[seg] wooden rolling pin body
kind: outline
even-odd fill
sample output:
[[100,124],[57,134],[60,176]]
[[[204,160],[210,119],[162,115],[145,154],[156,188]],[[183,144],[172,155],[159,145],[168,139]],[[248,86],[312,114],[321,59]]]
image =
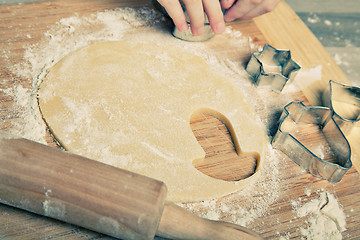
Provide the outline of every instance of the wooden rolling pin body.
[[165,202],[167,188],[164,183],[156,180],[63,151],[25,139],[12,136],[0,132],[0,202],[12,206],[70,223],[102,233],[122,239],[153,239],[155,235],[173,239],[235,240],[242,239],[262,239],[259,235],[243,227],[229,223],[207,220],[199,217],[170,202]]
[[123,239],[153,239],[155,235],[161,217],[166,196],[166,187],[162,182],[127,171],[113,167],[53,148],[24,139],[16,138],[2,134],[0,138],[0,202],[46,216],[50,217]]

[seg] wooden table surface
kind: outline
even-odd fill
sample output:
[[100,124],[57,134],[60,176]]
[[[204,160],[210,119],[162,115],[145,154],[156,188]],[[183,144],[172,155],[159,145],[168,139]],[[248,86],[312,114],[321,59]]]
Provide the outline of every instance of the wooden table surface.
[[[301,198],[309,201],[318,197],[316,191],[327,191],[335,194],[346,215],[346,230],[342,234],[344,239],[360,239],[360,231],[358,227],[360,220],[360,179],[356,168],[360,170],[358,160],[359,136],[358,131],[347,137],[352,147],[352,160],[354,165],[339,184],[331,184],[324,180],[318,179],[306,173],[288,158],[279,167],[279,184],[280,194],[276,201],[271,204],[267,214],[255,219],[246,226],[258,232],[267,239],[292,238],[299,239],[303,236],[299,229],[307,224],[306,219],[297,217],[292,208],[291,201]],[[16,64],[23,61],[24,43],[36,44],[51,25],[62,18],[73,16],[75,12],[84,15],[119,7],[140,7],[151,2],[146,0],[137,1],[123,0],[79,0],[73,1],[55,0],[50,2],[42,2],[17,5],[6,5],[0,6],[0,50],[2,54],[0,58],[0,85],[3,89],[20,84],[26,87],[31,87],[31,79],[17,76],[12,73],[6,67],[9,63]],[[296,97],[300,99],[307,99],[307,104],[319,105],[319,92],[326,88],[330,79],[348,84],[347,78],[317,39],[285,2],[281,2],[275,11],[250,21],[240,21],[228,24],[235,29],[252,38],[254,43],[260,45],[268,43],[277,48],[290,49],[294,60],[300,64],[303,69],[310,69],[320,65],[322,69],[321,80],[314,85],[309,86],[305,83],[297,82],[303,93]],[[43,217],[4,205],[0,205],[0,238],[9,239],[46,239],[50,238],[71,239],[89,239],[98,238],[105,239],[109,237],[80,228]],[[0,91],[0,129],[7,130],[16,119],[20,117],[16,112],[12,113],[11,104],[13,99]],[[312,195],[305,194],[306,189],[311,189]],[[32,35],[30,39],[25,36]]]

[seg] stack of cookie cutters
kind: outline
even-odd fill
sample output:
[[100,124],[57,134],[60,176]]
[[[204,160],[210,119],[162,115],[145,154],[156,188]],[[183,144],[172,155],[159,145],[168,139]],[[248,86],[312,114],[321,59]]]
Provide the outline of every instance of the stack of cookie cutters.
[[[279,127],[277,132],[272,140],[272,146],[277,149],[283,152],[291,159],[309,173],[317,177],[325,179],[332,183],[336,183],[340,181],[345,174],[352,166],[350,145],[334,119],[334,113],[329,107],[315,106],[306,107],[302,102],[292,102],[285,106],[279,122]],[[321,154],[312,152],[300,141],[292,134],[300,125],[305,125],[308,124],[315,125],[319,128],[331,150],[332,154],[336,161],[335,162],[331,162],[324,160]],[[287,123],[288,119],[292,124]]]
[[[333,183],[339,182],[352,165],[351,158],[351,150],[350,145],[344,134],[349,132],[355,124],[360,122],[360,89],[355,87],[337,83],[334,81],[329,81],[330,87],[323,94],[323,100],[324,106],[313,106],[307,107],[301,102],[292,102],[285,106],[279,121],[278,130],[272,140],[272,146],[277,149],[283,152],[291,159],[309,173],[317,177],[325,179]],[[265,43],[262,51],[253,53],[246,67],[246,70],[252,78],[255,85],[265,87],[279,93],[282,91],[286,83],[292,81],[301,67],[293,61],[289,50],[279,50]],[[327,161],[321,151],[312,151],[304,145],[303,139],[297,139],[294,133],[303,129],[307,129],[307,124],[318,129],[317,134],[321,134],[330,149],[331,161]],[[305,132],[311,138],[311,132]]]
[[269,88],[274,91],[280,93],[283,89],[286,83],[292,81],[301,67],[296,63],[292,60],[290,50],[279,50],[275,48],[268,44],[265,44],[262,51],[257,52],[253,53],[246,67],[246,70],[253,80],[255,85],[258,86]]

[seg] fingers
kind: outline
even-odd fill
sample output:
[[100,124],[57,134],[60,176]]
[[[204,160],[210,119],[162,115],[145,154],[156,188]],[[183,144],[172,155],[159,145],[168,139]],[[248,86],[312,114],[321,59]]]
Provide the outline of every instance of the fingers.
[[[225,30],[225,21],[232,21],[236,19],[250,19],[272,11],[281,0],[221,0],[219,3],[219,0],[182,0],[185,6],[190,22],[191,31],[193,35],[201,35],[204,31],[204,10],[206,14],[213,31],[218,34]],[[171,18],[172,18],[175,25],[182,33],[188,30],[188,26],[187,19],[179,0],[157,0],[164,7]],[[224,17],[221,8],[228,9]]]
[[256,17],[268,12],[272,11],[280,1],[281,0],[237,0],[228,10],[224,18],[226,22],[227,21],[232,21],[236,19],[248,19]]
[[225,29],[225,23],[223,17],[223,15],[219,1],[220,0],[183,0],[188,14],[189,16],[192,33],[195,35],[201,35],[204,30],[204,11],[205,11],[212,29],[215,33],[222,33]]
[[224,18],[226,22],[227,21],[232,21],[236,19],[241,18],[247,14],[249,12],[260,4],[261,4],[263,0],[237,0],[234,5],[229,9],[228,10]]
[[250,11],[246,14],[242,16],[242,19],[250,19],[264,14],[273,11],[279,1],[269,0],[271,1],[264,1],[259,5]]
[[168,14],[172,19],[175,25],[179,30],[179,31],[184,32],[188,30],[188,26],[185,15],[181,6],[180,2],[177,0],[158,0],[158,1],[165,9]]
[[201,0],[184,0],[185,7],[190,20],[190,24],[192,33],[194,35],[201,35],[204,31],[204,10],[203,5]]
[[216,34],[221,33],[225,30],[225,25],[223,13],[221,7],[219,3],[219,0],[204,0],[203,3],[203,7],[209,20],[210,26],[211,24],[212,29]]
[[224,9],[228,9],[234,4],[236,0],[221,0],[221,7]]
[[[225,29],[225,24],[219,0],[183,0],[190,22],[191,31],[193,35],[201,35],[204,31],[204,10],[208,18],[210,24],[212,28],[215,33],[222,33]],[[187,31],[188,27],[187,21],[179,0],[157,0],[166,10],[168,14],[172,19],[176,27],[182,32]]]

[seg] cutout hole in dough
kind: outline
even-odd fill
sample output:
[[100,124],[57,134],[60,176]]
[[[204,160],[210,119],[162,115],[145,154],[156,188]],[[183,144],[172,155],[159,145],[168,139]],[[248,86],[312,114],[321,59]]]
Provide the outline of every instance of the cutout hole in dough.
[[199,171],[213,178],[228,181],[238,181],[252,176],[256,171],[258,163],[260,159],[260,155],[256,152],[250,153],[242,152],[240,146],[236,146],[236,142],[231,133],[231,123],[225,124],[229,121],[225,117],[218,113],[208,110],[204,110],[193,113],[190,120],[190,125],[195,136],[199,143],[202,147],[206,154],[204,159],[197,159],[192,162],[193,166]]
[[[254,171],[262,171],[263,156],[265,151],[266,135],[261,123],[254,121],[256,113],[240,89],[233,84],[227,77],[213,70],[203,57],[191,53],[182,49],[152,42],[124,41],[96,43],[73,52],[63,58],[50,69],[44,78],[38,93],[41,111],[52,132],[64,148],[70,152],[162,181],[168,186],[168,200],[176,202],[191,202],[217,198],[237,191],[255,177]],[[219,164],[224,155],[216,153],[214,168],[206,168],[220,174],[206,174],[205,167],[199,172],[201,160],[193,162],[194,159],[205,159],[205,166],[208,167],[209,157],[205,158],[205,152],[197,142],[189,124],[190,119],[195,109],[200,109],[203,114],[209,112],[226,124],[231,133],[241,133],[233,136],[234,141],[229,141],[235,159],[227,165]],[[239,159],[235,151],[240,152],[239,142],[243,150],[256,153],[250,154],[252,165],[249,171]],[[221,109],[222,114],[231,116],[231,122],[221,114],[210,109]],[[232,181],[242,179],[251,175],[244,181]],[[221,149],[223,143],[216,141]],[[238,171],[246,173],[240,175]]]

